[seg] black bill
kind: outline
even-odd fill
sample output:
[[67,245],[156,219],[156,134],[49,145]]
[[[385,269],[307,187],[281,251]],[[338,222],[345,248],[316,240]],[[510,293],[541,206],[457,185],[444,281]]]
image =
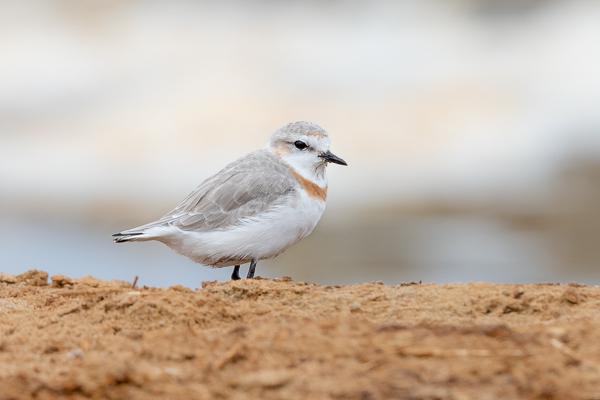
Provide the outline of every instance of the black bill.
[[319,156],[327,162],[329,163],[333,163],[346,166],[349,165],[343,159],[335,155],[329,151],[320,154]]

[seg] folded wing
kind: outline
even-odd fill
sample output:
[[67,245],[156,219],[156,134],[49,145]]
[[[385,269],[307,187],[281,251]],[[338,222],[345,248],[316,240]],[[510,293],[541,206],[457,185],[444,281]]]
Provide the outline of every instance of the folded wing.
[[285,203],[287,199],[295,190],[297,184],[289,171],[289,167],[266,150],[260,150],[244,157],[229,165],[218,173],[206,180],[172,210],[157,221],[121,233],[124,234],[134,234],[158,226],[175,226],[183,230],[202,231],[225,229],[257,216],[273,208]]

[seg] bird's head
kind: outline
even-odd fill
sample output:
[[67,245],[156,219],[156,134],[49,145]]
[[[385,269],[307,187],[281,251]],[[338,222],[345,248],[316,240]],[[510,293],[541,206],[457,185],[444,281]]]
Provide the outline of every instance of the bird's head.
[[318,125],[310,122],[299,121],[287,124],[276,131],[272,136],[269,143],[270,150],[293,168],[306,177],[316,180],[324,179],[326,165],[332,163],[347,166],[347,162],[333,154],[330,150],[330,141],[328,133]]

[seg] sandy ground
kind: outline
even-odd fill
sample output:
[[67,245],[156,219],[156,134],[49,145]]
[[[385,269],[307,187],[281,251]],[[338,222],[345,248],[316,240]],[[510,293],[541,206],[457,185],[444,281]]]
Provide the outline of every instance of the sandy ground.
[[0,399],[92,399],[385,399],[600,399],[600,288],[575,285],[499,285],[485,284],[445,285],[413,284],[390,286],[374,283],[351,286],[322,286],[286,280],[256,280],[205,284],[198,291],[176,286],[168,289],[132,288],[130,283],[56,277],[48,285],[46,273],[32,271],[16,277],[0,274]]

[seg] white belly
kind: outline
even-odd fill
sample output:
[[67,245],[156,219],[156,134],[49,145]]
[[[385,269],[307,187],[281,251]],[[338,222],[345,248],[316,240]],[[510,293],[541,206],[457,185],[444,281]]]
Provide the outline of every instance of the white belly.
[[284,206],[280,206],[268,212],[247,220],[232,229],[203,232],[184,231],[176,228],[160,240],[176,251],[202,264],[217,266],[228,266],[246,263],[253,259],[257,260],[271,258],[276,256],[311,233],[319,221],[325,209],[325,202],[309,197],[302,191],[297,194]]

